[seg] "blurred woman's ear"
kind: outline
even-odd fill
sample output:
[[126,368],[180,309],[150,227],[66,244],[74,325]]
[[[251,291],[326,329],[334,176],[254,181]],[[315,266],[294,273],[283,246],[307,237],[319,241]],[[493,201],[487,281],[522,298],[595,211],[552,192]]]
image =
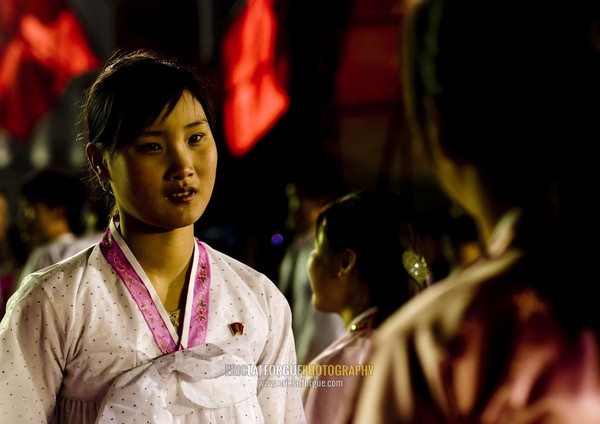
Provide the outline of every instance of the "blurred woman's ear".
[[341,261],[338,273],[338,276],[341,276],[345,274],[349,274],[354,268],[356,264],[356,255],[354,251],[350,249],[345,249],[341,256]]

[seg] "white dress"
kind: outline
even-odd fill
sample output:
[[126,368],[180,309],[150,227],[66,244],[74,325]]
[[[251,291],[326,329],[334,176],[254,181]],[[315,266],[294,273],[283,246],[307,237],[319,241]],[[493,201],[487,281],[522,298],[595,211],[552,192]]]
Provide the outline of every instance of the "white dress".
[[[116,229],[114,222],[101,243],[29,277],[9,302],[6,315],[0,324],[0,422],[5,423],[186,423],[304,423],[304,417],[297,378],[280,371],[291,369],[296,362],[289,306],[277,288],[265,275],[197,241],[186,304],[181,341],[151,284]],[[277,373],[239,372],[261,364],[266,366],[279,365]],[[234,336],[232,328],[241,323],[244,330]]]
[[31,252],[19,275],[16,287],[17,289],[27,275],[58,262],[83,250],[99,242],[102,238],[102,234],[94,234],[76,237],[73,233],[65,233],[48,243],[37,247]]

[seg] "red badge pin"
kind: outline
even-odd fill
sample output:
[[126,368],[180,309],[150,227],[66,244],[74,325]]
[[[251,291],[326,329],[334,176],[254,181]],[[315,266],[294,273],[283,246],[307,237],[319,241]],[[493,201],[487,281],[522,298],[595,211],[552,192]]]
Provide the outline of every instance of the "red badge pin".
[[229,326],[231,332],[233,336],[236,336],[243,335],[243,331],[244,327],[243,323],[239,322],[232,322],[234,323],[230,323]]

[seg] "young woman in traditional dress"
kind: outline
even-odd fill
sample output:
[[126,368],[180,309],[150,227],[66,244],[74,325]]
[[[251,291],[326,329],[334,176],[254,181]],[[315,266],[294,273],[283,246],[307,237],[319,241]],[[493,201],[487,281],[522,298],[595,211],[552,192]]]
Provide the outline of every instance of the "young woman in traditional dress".
[[0,326],[0,422],[46,422],[83,424],[96,422],[207,423],[262,423],[305,422],[298,387],[290,383],[294,376],[271,375],[270,369],[289,370],[296,363],[289,305],[269,278],[195,238],[194,225],[206,210],[215,184],[217,150],[212,131],[212,116],[201,80],[190,69],[145,50],[114,54],[87,93],[83,113],[87,158],[98,182],[114,200],[116,210],[102,242],[58,264],[29,276],[9,303],[7,314]]

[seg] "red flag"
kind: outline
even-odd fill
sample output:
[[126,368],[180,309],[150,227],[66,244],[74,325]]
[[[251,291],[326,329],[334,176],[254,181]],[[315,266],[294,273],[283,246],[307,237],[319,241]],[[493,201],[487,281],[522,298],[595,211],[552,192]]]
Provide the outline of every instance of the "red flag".
[[223,41],[223,62],[225,73],[224,128],[227,145],[234,156],[241,156],[248,152],[256,143],[277,121],[287,110],[289,102],[287,95],[277,80],[275,61],[275,40],[277,23],[272,8],[272,0],[249,0],[233,22]]
[[15,138],[23,141],[28,139],[39,119],[54,107],[64,88],[72,78],[99,67],[100,61],[88,45],[85,33],[73,12],[68,9],[62,0],[3,0],[0,9],[0,24],[2,28],[2,39],[0,39],[0,126]]

